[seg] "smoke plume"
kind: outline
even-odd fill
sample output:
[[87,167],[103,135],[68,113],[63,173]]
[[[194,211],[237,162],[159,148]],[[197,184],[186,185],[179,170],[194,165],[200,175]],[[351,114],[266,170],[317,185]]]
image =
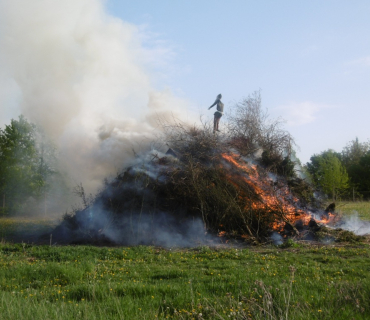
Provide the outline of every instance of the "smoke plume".
[[186,102],[173,96],[169,90],[156,91],[152,84],[154,76],[149,71],[149,64],[155,61],[162,62],[167,57],[157,54],[166,50],[149,49],[143,42],[144,37],[138,27],[111,16],[105,10],[103,0],[65,0],[61,1],[39,0],[0,0],[0,101],[1,105],[0,118],[2,124],[21,113],[29,120],[41,126],[45,131],[58,145],[62,164],[76,184],[82,182],[88,192],[93,192],[98,188],[105,177],[114,174],[134,158],[133,148],[137,152],[150,147],[150,143],[158,129],[158,119],[177,119],[186,120]]
[[345,216],[343,218],[336,226],[349,231],[353,232],[357,235],[366,235],[370,234],[370,223],[369,221],[365,221],[361,219],[356,211],[353,211],[351,215]]

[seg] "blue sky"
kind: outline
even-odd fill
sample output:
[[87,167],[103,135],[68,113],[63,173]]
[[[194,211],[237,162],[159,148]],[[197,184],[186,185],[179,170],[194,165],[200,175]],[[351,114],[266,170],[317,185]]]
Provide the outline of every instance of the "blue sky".
[[162,54],[163,60],[151,63],[151,67],[156,75],[152,80],[157,89],[169,88],[179,97],[186,99],[194,112],[208,115],[207,109],[218,93],[222,93],[226,108],[232,108],[233,104],[257,90],[261,90],[263,105],[273,117],[281,117],[286,120],[285,128],[291,132],[300,148],[298,155],[303,162],[307,162],[310,156],[330,148],[339,151],[351,140],[357,137],[363,142],[370,138],[370,0],[342,1],[250,1],[246,0],[214,1],[193,1],[107,0],[105,4],[108,12],[120,19],[140,27],[146,36],[144,45],[157,48]]

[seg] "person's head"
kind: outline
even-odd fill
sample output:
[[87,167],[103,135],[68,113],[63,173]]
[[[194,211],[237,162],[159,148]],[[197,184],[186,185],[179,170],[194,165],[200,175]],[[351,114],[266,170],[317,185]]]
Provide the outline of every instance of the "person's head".
[[220,95],[219,93],[217,96],[217,99],[221,99],[222,97],[221,93]]

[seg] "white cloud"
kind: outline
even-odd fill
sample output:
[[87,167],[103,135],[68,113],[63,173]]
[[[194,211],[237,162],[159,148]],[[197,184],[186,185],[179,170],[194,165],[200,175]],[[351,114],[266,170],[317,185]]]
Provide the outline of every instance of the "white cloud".
[[279,110],[282,111],[282,117],[286,120],[288,125],[293,126],[298,126],[307,124],[315,121],[319,113],[323,109],[331,107],[323,104],[312,103],[314,102],[305,101],[307,102],[291,103],[278,107]]

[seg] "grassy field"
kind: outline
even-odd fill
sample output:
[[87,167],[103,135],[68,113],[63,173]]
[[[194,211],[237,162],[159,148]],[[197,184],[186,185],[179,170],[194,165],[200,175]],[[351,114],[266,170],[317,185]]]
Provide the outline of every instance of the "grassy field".
[[[168,250],[152,247],[114,247],[29,245],[25,243],[11,244],[9,238],[13,242],[24,237],[31,243],[33,234],[49,233],[57,221],[45,220],[0,218],[1,243],[0,248],[0,319],[224,319],[370,319],[370,247],[368,242],[330,245],[307,245],[290,241],[285,247],[215,248],[203,247],[191,249],[176,249]],[[370,220],[369,203],[337,203],[337,210],[344,214],[351,214],[355,209],[362,218]]]
[[243,249],[227,248],[211,249],[207,247],[183,250],[166,250],[153,247],[121,247],[113,248],[82,246],[34,246],[23,244],[4,244],[0,245],[0,319],[218,319],[370,319],[370,247],[365,244],[355,246],[308,246],[296,245],[287,249],[272,247]]
[[36,242],[41,234],[46,234],[50,232],[60,221],[56,219],[24,218],[20,217],[0,217],[0,240],[5,241],[10,240],[13,242],[30,242],[28,243]]
[[346,202],[342,201],[344,202],[338,202],[336,205],[336,211],[339,213],[347,215],[351,215],[355,213],[357,213],[361,219],[365,220],[370,221],[370,202],[366,201],[360,202]]

